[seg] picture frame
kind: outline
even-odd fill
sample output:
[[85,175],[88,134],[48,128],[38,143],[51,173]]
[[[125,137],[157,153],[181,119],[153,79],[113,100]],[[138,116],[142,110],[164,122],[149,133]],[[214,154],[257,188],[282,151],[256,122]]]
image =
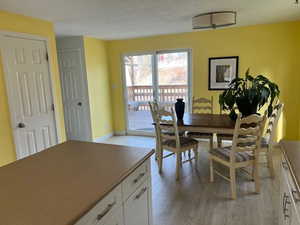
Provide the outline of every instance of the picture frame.
[[225,90],[229,88],[229,85],[232,80],[238,77],[239,60],[239,56],[230,56],[226,57],[213,57],[209,58],[209,65],[208,90]]

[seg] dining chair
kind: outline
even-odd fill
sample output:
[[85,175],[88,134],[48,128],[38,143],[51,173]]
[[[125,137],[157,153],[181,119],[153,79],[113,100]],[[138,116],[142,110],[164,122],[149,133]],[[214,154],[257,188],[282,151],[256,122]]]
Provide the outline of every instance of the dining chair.
[[261,152],[265,154],[270,174],[270,175],[273,179],[275,175],[274,171],[273,154],[273,148],[276,142],[275,139],[277,127],[280,118],[284,105],[283,103],[280,103],[276,105],[275,104],[274,109],[272,115],[269,117],[265,133],[263,137],[262,136],[261,147]]
[[[213,114],[213,96],[211,96],[211,99],[203,98],[197,98],[193,97],[192,102],[192,113],[195,114]],[[214,148],[213,147],[213,133],[194,132],[188,132],[186,133],[187,137],[191,138],[204,139],[208,139],[210,142],[210,149]]]
[[[177,120],[173,108],[171,108],[171,112],[163,109],[158,109],[156,114],[158,138],[158,144],[160,147],[158,158],[159,164],[159,172],[162,172],[163,163],[163,159],[164,159],[163,155],[164,149],[172,153],[176,154],[176,178],[178,181],[180,173],[179,170],[180,170],[181,164],[193,160],[195,160],[197,166],[198,152],[198,141],[194,139],[182,136],[179,135]],[[191,150],[193,150],[194,154],[194,157],[189,159],[185,161],[182,161],[182,153]],[[174,136],[167,135],[170,133],[174,133]]]
[[[252,176],[254,180],[255,184],[255,192],[258,193],[260,192],[260,184],[258,166],[259,150],[260,152],[262,135],[265,124],[266,119],[266,115],[262,116],[256,115],[258,114],[254,114],[247,117],[243,118],[239,115],[236,122],[235,127],[233,138],[233,142],[231,147],[220,147],[213,149],[209,152],[210,168],[210,181],[214,183],[214,173],[220,176],[226,180],[230,182],[231,188],[231,195],[232,199],[236,199],[237,194],[236,191],[236,170],[239,169],[251,166],[252,168]],[[229,168],[230,176],[228,177],[224,175],[215,169],[214,164],[215,162],[219,163]]]
[[[155,153],[155,158],[157,161],[159,153],[161,147],[159,144],[159,138],[158,125],[157,127],[158,122],[157,117],[157,113],[159,109],[164,109],[164,107],[160,106],[159,105],[155,99],[153,102],[151,102],[149,101],[148,103],[150,110],[153,122],[154,123],[155,133],[156,146]],[[166,136],[170,136],[170,138],[175,137],[175,133],[173,132],[164,132],[165,137]],[[184,131],[180,131],[179,134],[179,136],[183,136],[184,135]],[[174,154],[173,152],[172,154],[169,154],[162,157],[165,158],[166,158]],[[189,155],[190,157],[190,154]]]
[[[260,157],[265,156],[266,158],[270,174],[270,175],[273,179],[275,174],[274,172],[273,153],[273,148],[275,144],[275,138],[277,127],[283,108],[284,104],[277,101],[277,103],[274,107],[272,114],[268,119],[268,123],[264,134],[261,141],[261,148]],[[217,134],[218,146],[222,148],[222,141],[226,140],[231,141],[233,140],[233,135],[229,134]]]

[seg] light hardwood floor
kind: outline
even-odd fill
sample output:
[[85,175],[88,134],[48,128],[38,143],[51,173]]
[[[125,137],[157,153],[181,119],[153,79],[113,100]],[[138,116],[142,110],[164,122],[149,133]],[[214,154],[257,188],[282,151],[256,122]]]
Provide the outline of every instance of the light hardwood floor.
[[[163,175],[158,174],[158,165],[152,157],[153,211],[154,225],[277,225],[277,213],[279,194],[279,182],[277,176],[273,181],[269,176],[268,169],[264,167],[260,169],[261,177],[261,195],[254,194],[254,183],[242,172],[238,172],[237,179],[237,190],[238,196],[237,200],[230,200],[230,186],[228,182],[216,175],[214,184],[209,182],[209,164],[207,151],[208,147],[208,142],[201,142],[199,158],[197,168],[195,168],[194,162],[184,164],[182,169],[181,180],[176,182],[175,175],[175,169],[176,157],[171,157],[164,159]],[[139,137],[122,136],[109,138],[105,143],[128,145],[140,147],[149,147],[153,148],[155,144],[153,138],[145,137]],[[275,151],[275,168],[279,169],[279,156],[278,151]]]

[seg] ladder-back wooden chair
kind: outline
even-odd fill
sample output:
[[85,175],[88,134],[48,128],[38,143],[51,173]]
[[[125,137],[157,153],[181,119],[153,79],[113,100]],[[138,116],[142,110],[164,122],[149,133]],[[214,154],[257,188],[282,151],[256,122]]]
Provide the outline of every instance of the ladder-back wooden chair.
[[273,155],[273,148],[276,142],[275,137],[278,123],[284,106],[284,104],[280,103],[276,105],[275,104],[274,109],[272,115],[269,117],[268,122],[264,136],[262,138],[261,147],[261,151],[266,154],[265,155],[267,160],[267,162],[271,177],[274,178],[275,172],[274,174]]
[[[193,97],[192,102],[192,113],[195,114],[213,114],[213,97],[212,95],[211,99],[203,98],[197,98]],[[210,142],[210,149],[214,148],[213,147],[213,133],[194,132],[187,132],[187,137],[191,138],[208,139]]]
[[[164,107],[159,106],[159,105],[155,99],[153,102],[148,102],[148,103],[150,110],[152,118],[154,125],[155,131],[156,143],[155,158],[157,161],[158,157],[159,151],[161,148],[161,146],[159,146],[158,136],[157,117],[157,110],[158,112],[159,108],[164,109]],[[173,132],[165,132],[164,135],[169,136],[171,137],[169,138],[175,137],[175,133]],[[180,136],[184,136],[185,132],[183,131],[182,131],[178,133]],[[168,155],[164,156],[164,158],[168,157],[173,154]]]
[[[277,103],[274,107],[274,109],[271,116],[268,118],[268,122],[264,136],[262,137],[261,146],[261,152],[260,156],[265,156],[266,158],[270,174],[270,175],[273,179],[275,174],[274,172],[273,157],[273,153],[272,149],[275,144],[275,138],[277,126],[283,109],[284,104],[277,101]],[[233,139],[233,135],[229,134],[218,134],[217,136],[218,142],[218,146],[222,148],[222,141],[225,140],[232,141]]]
[[[156,116],[157,121],[158,141],[158,145],[161,146],[158,157],[159,165],[159,172],[162,173],[163,159],[163,151],[166,150],[176,154],[176,178],[178,181],[180,172],[179,171],[182,163],[195,159],[197,165],[198,153],[198,141],[194,139],[185,137],[179,135],[177,120],[173,108],[171,108],[171,112],[167,111],[163,109],[158,109]],[[192,150],[194,151],[194,157],[186,161],[182,162],[182,157],[180,153]],[[174,137],[167,134],[169,133],[174,133]]]
[[[258,194],[260,191],[260,184],[258,166],[258,160],[261,143],[262,135],[266,120],[266,116],[261,116],[254,114],[242,119],[240,114],[238,117],[235,127],[233,138],[233,142],[231,147],[218,148],[211,150],[209,154],[210,164],[210,181],[213,182],[214,180],[214,173],[215,173],[230,182],[231,186],[231,195],[232,199],[236,199],[236,169],[243,168],[251,166],[253,170],[252,174],[255,184],[255,190]],[[229,168],[230,173],[230,177],[228,177],[215,170],[214,165],[215,162],[219,163]]]

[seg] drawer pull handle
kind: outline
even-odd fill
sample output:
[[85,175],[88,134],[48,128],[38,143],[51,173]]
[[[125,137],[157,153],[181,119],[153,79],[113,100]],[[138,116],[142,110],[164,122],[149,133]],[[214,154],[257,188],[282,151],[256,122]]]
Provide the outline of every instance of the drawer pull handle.
[[[291,192],[293,197],[295,201],[295,202],[299,202],[300,200],[299,196],[299,192],[295,190],[292,190]],[[295,196],[296,194],[297,196],[298,197]]]
[[146,174],[144,173],[140,173],[137,178],[134,179],[133,182],[135,184]]
[[144,187],[140,192],[140,193],[135,196],[136,201],[138,199],[146,192],[147,188],[148,187]]
[[109,213],[112,208],[113,208],[116,203],[115,201],[112,203],[107,205],[106,209],[101,213],[97,215],[97,221],[100,221],[105,215]]

